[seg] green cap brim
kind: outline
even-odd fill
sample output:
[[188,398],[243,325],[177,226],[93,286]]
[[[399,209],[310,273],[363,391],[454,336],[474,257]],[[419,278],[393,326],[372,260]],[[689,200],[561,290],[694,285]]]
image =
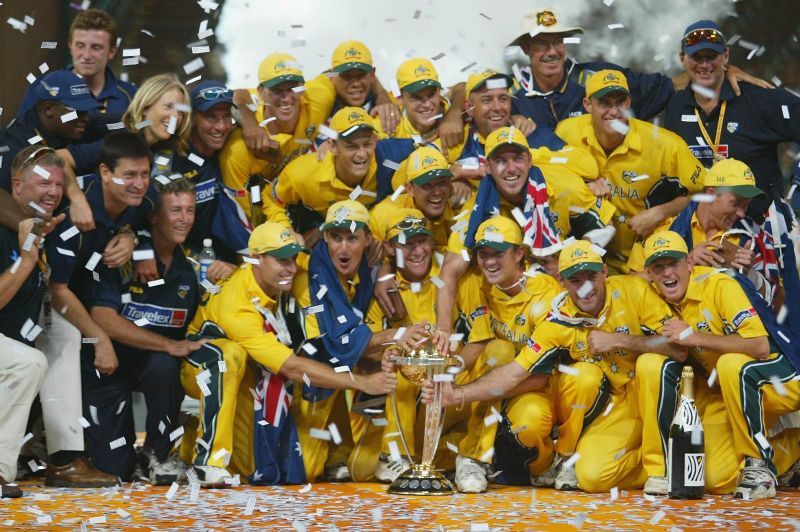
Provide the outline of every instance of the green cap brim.
[[348,129],[342,132],[338,132],[339,138],[346,138],[350,137],[359,132],[365,130],[370,130],[374,133],[376,131],[375,127],[370,124],[359,124]]
[[267,254],[280,259],[289,258],[296,255],[300,253],[309,253],[309,250],[297,243],[293,243],[282,247],[275,250],[264,252]]
[[630,93],[626,88],[622,86],[611,86],[609,87],[605,87],[597,91],[589,97],[591,98],[595,98],[599,99],[613,92],[621,92],[628,96]]
[[514,244],[507,242],[500,242],[491,240],[487,240],[483,239],[476,242],[475,247],[476,250],[482,247],[490,247],[499,251],[505,251],[511,248]]
[[727,190],[738,196],[749,199],[760,196],[767,195],[762,190],[755,186],[751,185],[744,185],[726,186],[722,185],[724,186],[715,187],[715,190],[721,191],[723,190]]
[[427,172],[410,180],[411,183],[417,185],[423,185],[437,178],[444,177],[453,177],[452,172],[448,169],[435,169]]
[[681,251],[675,250],[665,250],[654,253],[645,260],[645,266],[649,266],[653,262],[657,260],[662,258],[666,258],[681,259],[687,257],[687,253]]
[[423,89],[430,87],[434,87],[439,89],[443,89],[441,85],[437,80],[431,79],[424,79],[409,84],[403,87],[400,87],[401,91],[405,91],[411,93],[415,93]]
[[372,65],[366,63],[360,62],[347,62],[330,69],[334,72],[339,73],[347,72],[345,71],[356,69],[364,71],[368,73],[373,72],[374,69]]
[[482,80],[473,87],[469,88],[466,92],[467,97],[476,91],[482,90],[486,85],[489,80],[494,80],[503,79],[507,82],[507,86],[504,90],[511,90],[513,87],[513,81],[511,77],[507,75],[501,73],[497,73]]
[[[329,223],[325,223],[321,226],[321,230],[324,231],[332,229],[350,229],[353,222],[353,220],[343,220],[342,222],[338,222],[334,221]],[[365,222],[355,221],[356,226],[356,230],[367,226]]]
[[566,279],[570,278],[575,274],[582,271],[593,271],[598,272],[602,271],[603,265],[602,263],[592,262],[582,262],[569,267],[559,272],[562,277]]
[[298,75],[290,74],[280,76],[261,82],[260,85],[265,88],[271,88],[282,83],[290,81],[297,82],[301,84],[306,83],[303,77]]
[[485,155],[487,159],[491,157],[498,149],[508,146],[513,146],[518,148],[523,151],[529,151],[530,147],[521,144],[517,142],[502,142],[494,147],[490,152]]
[[407,239],[417,235],[422,234],[427,235],[433,237],[433,233],[429,229],[422,227],[417,227],[419,228],[414,228],[406,230],[401,231],[391,239],[395,240],[399,238],[399,234],[403,233]]

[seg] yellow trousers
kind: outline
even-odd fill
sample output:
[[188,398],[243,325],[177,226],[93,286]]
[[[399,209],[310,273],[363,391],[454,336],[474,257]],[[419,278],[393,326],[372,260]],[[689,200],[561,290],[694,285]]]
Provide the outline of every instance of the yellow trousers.
[[[307,479],[311,483],[323,474],[326,464],[347,463],[353,447],[353,441],[350,414],[345,390],[334,390],[331,396],[323,400],[312,402],[302,398],[302,383],[296,383],[293,397],[292,408],[294,415]],[[339,443],[318,437],[313,429],[328,431],[331,424],[335,424],[342,441]]]
[[[254,471],[253,447],[254,400],[250,390],[256,386],[256,375],[254,363],[250,361],[246,351],[239,345],[227,339],[215,339],[183,360],[181,372],[181,381],[186,393],[200,401],[200,415],[196,430],[186,429],[181,447],[181,458],[188,463],[225,467],[230,471],[246,476]],[[209,378],[204,381],[210,394],[206,396],[197,381],[197,376],[207,370]],[[220,372],[219,361],[224,361],[225,372]]]

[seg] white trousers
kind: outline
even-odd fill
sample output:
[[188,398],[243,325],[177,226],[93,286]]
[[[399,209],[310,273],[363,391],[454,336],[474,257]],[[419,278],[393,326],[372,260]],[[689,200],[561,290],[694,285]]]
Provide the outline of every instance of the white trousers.
[[18,456],[28,420],[31,405],[39,390],[48,368],[47,358],[42,352],[25,344],[0,334],[0,407],[0,475],[6,482],[15,482]]

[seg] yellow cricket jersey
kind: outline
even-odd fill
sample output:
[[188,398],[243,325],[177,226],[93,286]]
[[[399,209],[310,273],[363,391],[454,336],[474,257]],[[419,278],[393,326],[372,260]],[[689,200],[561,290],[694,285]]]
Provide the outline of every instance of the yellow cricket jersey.
[[[402,321],[392,322],[386,317],[376,299],[372,300],[365,321],[373,332],[379,331],[394,327],[406,327],[410,325],[420,323],[424,320],[434,325],[436,324],[436,287],[431,278],[439,276],[440,268],[434,259],[428,278],[420,283],[413,284],[404,279],[401,272],[396,272],[399,292],[408,314]],[[469,332],[468,337],[470,342],[480,342],[494,337],[489,324],[489,318],[481,291],[481,276],[469,271],[459,281],[452,321],[455,326],[461,320]]]
[[526,277],[519,293],[513,296],[509,296],[495,286],[491,287],[486,297],[492,332],[496,338],[512,342],[517,353],[527,345],[532,333],[545,319],[550,309],[552,300],[562,290],[559,284],[552,276],[539,272],[534,272],[531,277]]
[[242,346],[251,358],[268,369],[274,374],[278,374],[282,366],[292,353],[292,349],[280,342],[274,332],[267,332],[267,323],[256,304],[278,315],[277,302],[267,295],[256,282],[250,264],[246,264],[220,284],[220,291],[215,294],[206,293],[188,329],[188,333],[197,334],[205,322],[213,322],[224,332],[226,338]]
[[[264,212],[268,221],[289,224],[289,219],[286,213],[286,206],[302,202],[308,208],[320,214],[324,218],[328,208],[336,202],[348,199],[356,188],[349,186],[337,178],[334,162],[334,155],[328,152],[322,161],[318,160],[316,154],[310,153],[301,156],[287,165],[278,178],[268,188],[264,195]],[[377,183],[377,165],[373,157],[367,174],[359,186],[365,193],[360,194],[356,200],[368,206],[375,202]]]
[[[690,224],[693,245],[698,245],[710,240],[717,241],[724,235],[724,231],[718,230],[709,238],[708,234],[702,226],[697,216],[696,210],[692,216]],[[644,271],[644,258],[643,241],[637,239],[632,248],[628,262],[628,266],[631,271],[638,272]],[[660,226],[653,231],[653,233],[663,230],[668,230],[675,218],[671,217],[663,222]]]
[[[394,202],[390,196],[386,198],[376,205],[370,211],[370,220],[369,224],[370,230],[374,237],[381,241],[386,241],[387,225],[385,221],[393,210],[405,208],[417,208],[412,197],[405,193],[400,193]],[[446,205],[442,216],[435,220],[428,218],[428,222],[433,233],[437,249],[444,249],[447,245],[448,240],[450,233],[450,227],[453,223],[453,216],[457,214],[453,210],[449,204]]]
[[[677,309],[680,318],[697,332],[706,334],[723,335],[738,334],[744,338],[754,338],[768,335],[761,320],[744,292],[736,280],[714,268],[699,266],[693,266],[686,294]],[[712,371],[722,353],[696,348],[690,348],[689,353],[702,367],[708,375]]]
[[608,156],[600,145],[594,132],[591,114],[561,120],[555,133],[576,150],[585,150],[596,162],[599,170],[597,176],[605,178],[611,187],[611,203],[616,207],[617,213],[613,218],[617,233],[607,249],[611,252],[607,258],[612,267],[623,269],[635,239],[635,233],[627,226],[627,220],[643,210],[673,199],[675,190],[679,185],[692,194],[703,190],[703,176],[706,170],[693,155],[684,141],[674,133],[637,119],[628,119],[629,130],[622,144]]
[[[568,319],[587,317],[564,292],[558,298],[563,301],[558,308],[558,313],[551,313],[547,320],[536,327],[528,343],[517,356],[515,360],[522,368],[531,373],[554,374],[558,364],[570,359],[598,364],[614,390],[619,392],[635,375],[635,366],[638,355],[621,350],[605,353],[593,354],[589,348],[588,335],[594,327],[571,324]],[[598,322],[600,330],[625,334],[643,335],[660,334],[662,322],[674,316],[670,308],[645,281],[635,276],[622,275],[609,277],[606,281],[606,300]]]
[[[301,93],[299,101],[299,114],[293,135],[287,134],[270,135],[271,138],[279,143],[282,159],[277,163],[271,163],[255,157],[247,148],[240,128],[234,128],[219,155],[220,168],[224,184],[233,190],[239,203],[249,218],[251,211],[249,193],[245,188],[250,175],[258,174],[268,181],[274,179],[287,164],[310,149],[317,135],[317,126],[326,122],[333,105],[325,95],[324,91],[317,90],[312,86]],[[264,107],[262,103],[255,112],[255,120],[260,123],[265,119]],[[257,89],[250,89],[251,95],[258,99]]]

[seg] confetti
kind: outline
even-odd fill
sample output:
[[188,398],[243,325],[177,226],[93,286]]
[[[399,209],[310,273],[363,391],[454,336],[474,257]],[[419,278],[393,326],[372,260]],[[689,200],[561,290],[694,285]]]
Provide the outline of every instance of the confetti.
[[711,372],[707,381],[707,384],[708,388],[713,388],[716,382],[718,374],[716,368],[713,368]]
[[558,371],[562,373],[567,374],[574,376],[577,376],[579,373],[578,369],[573,367],[569,365],[562,364],[558,364]]
[[177,492],[179,488],[179,484],[177,482],[173,482],[168,490],[165,495],[165,499],[169,500],[173,499]]
[[694,331],[691,327],[687,327],[687,328],[680,332],[678,336],[679,340],[685,340],[691,336],[694,332]]
[[699,193],[695,194],[691,197],[691,201],[699,203],[713,203],[716,199],[715,195],[711,194]]
[[770,376],[769,379],[776,392],[779,395],[783,396],[787,396],[788,392],[784,384],[778,376]]
[[109,443],[109,448],[113,450],[126,445],[126,441],[125,437],[121,437],[119,438],[114,440],[110,442]]

